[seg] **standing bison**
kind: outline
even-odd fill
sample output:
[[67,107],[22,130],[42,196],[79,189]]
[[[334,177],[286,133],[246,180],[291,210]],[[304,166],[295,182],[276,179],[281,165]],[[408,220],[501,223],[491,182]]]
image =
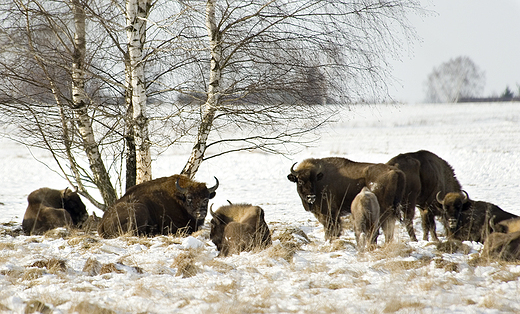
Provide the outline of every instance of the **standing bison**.
[[[376,195],[370,191],[366,186],[361,191],[354,199],[351,207],[352,219],[354,223],[354,229],[357,246],[360,251],[364,250],[365,246],[376,243],[379,221],[380,207]],[[369,242],[367,244],[367,237]]]
[[491,224],[509,220],[518,216],[507,212],[495,205],[487,202],[470,200],[466,191],[460,192],[452,192],[445,195],[444,199],[440,199],[440,192],[436,195],[437,200],[442,206],[442,221],[445,227],[448,237],[463,241],[475,241],[483,243],[488,235],[493,230],[490,230]]
[[271,245],[271,235],[267,224],[264,219],[264,212],[262,208],[248,204],[232,204],[218,208],[215,212],[209,210],[212,216],[210,238],[220,252],[218,256],[226,256],[239,253],[243,251],[250,251],[257,248],[261,249]]
[[404,194],[403,208],[404,212],[404,222],[410,237],[413,241],[417,241],[413,225],[413,220],[415,213],[415,206],[419,207],[421,215],[423,232],[423,239],[428,240],[429,233],[435,241],[439,241],[436,233],[435,216],[441,216],[441,204],[437,202],[436,197],[437,193],[444,195],[450,192],[460,192],[461,186],[455,176],[453,168],[444,160],[433,153],[425,150],[421,150],[416,152],[401,154],[391,159],[387,164],[394,166],[403,171],[406,177],[406,186]]
[[343,216],[351,212],[351,203],[364,186],[368,186],[377,197],[381,209],[380,224],[385,235],[385,242],[392,241],[396,218],[400,217],[398,207],[402,200],[405,184],[405,174],[395,167],[383,164],[361,163],[338,157],[330,157],[320,159],[307,159],[301,162],[296,169],[292,165],[288,179],[297,184],[297,190],[305,210],[313,213],[320,223],[324,225],[326,239],[332,239],[340,236],[341,232],[340,216]]
[[63,190],[59,190],[47,188],[41,188],[30,193],[28,197],[28,205],[22,223],[22,229],[26,235],[42,234],[49,230],[59,227],[78,227],[89,217],[85,205],[81,200],[78,193],[67,188]]
[[105,238],[115,237],[125,234],[147,235],[172,234],[179,232],[190,234],[203,225],[207,212],[209,199],[215,196],[219,183],[216,178],[216,185],[211,188],[207,188],[205,183],[196,182],[183,175],[174,175],[169,177],[164,177],[142,183],[132,187],[111,207],[105,212],[98,227],[98,234]]

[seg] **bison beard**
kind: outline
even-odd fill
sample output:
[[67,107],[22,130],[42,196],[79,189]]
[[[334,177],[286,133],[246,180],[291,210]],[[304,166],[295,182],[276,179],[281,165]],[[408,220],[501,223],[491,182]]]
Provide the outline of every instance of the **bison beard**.
[[215,178],[216,186],[207,189],[206,184],[194,181],[183,175],[172,175],[174,176],[160,178],[142,183],[127,190],[126,194],[104,213],[98,228],[99,235],[105,238],[115,237],[125,234],[149,235],[182,233],[190,234],[203,225],[207,212],[209,199],[213,198],[220,182]]
[[49,230],[59,227],[80,227],[83,222],[87,220],[88,216],[85,205],[81,200],[78,193],[67,188],[63,190],[58,190],[47,188],[41,188],[30,193],[28,197],[28,205],[22,223],[22,227],[26,235],[38,234],[42,234]]
[[319,221],[325,226],[325,238],[329,240],[341,236],[341,226],[340,217],[351,212],[351,203],[364,186],[368,186],[377,197],[381,210],[380,223],[385,235],[385,242],[390,242],[393,237],[395,223],[399,216],[399,205],[402,201],[405,184],[405,176],[403,172],[395,167],[384,164],[359,163],[344,158],[334,157],[319,159],[307,159],[301,162],[296,169],[292,165],[291,172],[286,178],[297,184],[297,190],[305,210],[312,212]]

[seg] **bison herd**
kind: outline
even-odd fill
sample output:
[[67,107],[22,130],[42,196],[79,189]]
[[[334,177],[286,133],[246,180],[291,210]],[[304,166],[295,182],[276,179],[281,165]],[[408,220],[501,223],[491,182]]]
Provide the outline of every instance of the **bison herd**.
[[[439,242],[436,231],[435,216],[442,222],[448,239],[484,242],[483,255],[510,260],[520,259],[520,218],[503,210],[491,203],[472,200],[462,188],[455,176],[453,168],[444,160],[431,152],[422,150],[398,155],[385,163],[356,162],[345,158],[331,157],[318,159],[310,158],[291,166],[287,178],[296,184],[298,194],[305,210],[311,212],[324,227],[326,240],[333,240],[342,234],[341,217],[351,214],[356,241],[360,250],[375,246],[381,229],[387,243],[392,241],[396,222],[402,222],[411,240],[417,241],[413,223],[416,206],[420,212],[424,240],[432,239]],[[198,230],[204,223],[208,210],[208,201],[215,196],[219,183],[217,178],[214,186],[208,187],[183,175],[174,175],[142,183],[131,188],[106,211],[98,223],[97,231],[101,237],[111,238],[126,234],[146,236],[165,234],[175,234],[188,235]],[[271,236],[262,208],[248,204],[230,204],[213,211],[210,207],[211,221],[210,239],[216,246],[221,256],[265,248],[271,244]],[[28,206],[21,226],[26,235],[40,234],[57,227],[69,227],[82,228],[89,216],[77,192],[69,189],[61,190],[41,188],[28,195]]]

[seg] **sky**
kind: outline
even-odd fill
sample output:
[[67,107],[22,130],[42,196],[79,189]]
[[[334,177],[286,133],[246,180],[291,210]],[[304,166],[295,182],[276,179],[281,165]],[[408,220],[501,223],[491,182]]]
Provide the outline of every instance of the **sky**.
[[402,59],[393,61],[393,74],[397,81],[391,94],[395,100],[406,102],[423,102],[425,98],[425,83],[427,76],[434,68],[451,59],[460,56],[467,56],[478,66],[480,70],[485,72],[486,82],[483,96],[501,95],[507,86],[517,94],[520,83],[520,41],[517,36],[520,29],[520,0],[421,0],[423,7],[433,12],[429,16],[414,16],[410,18],[411,25],[415,27],[419,40],[415,42],[409,51],[403,51]]

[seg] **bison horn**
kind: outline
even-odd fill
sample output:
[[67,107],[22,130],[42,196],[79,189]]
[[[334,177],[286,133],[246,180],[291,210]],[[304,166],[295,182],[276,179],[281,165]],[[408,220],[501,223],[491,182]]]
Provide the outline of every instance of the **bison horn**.
[[444,201],[440,199],[440,195],[441,191],[440,191],[436,194],[436,198],[437,202],[438,202],[442,205],[444,205],[443,202]]
[[215,215],[215,214],[212,209],[213,205],[213,202],[210,206],[210,213],[213,218]]
[[189,191],[187,189],[180,187],[179,182],[179,178],[177,178],[176,183],[176,187],[177,191],[183,193],[181,194],[185,194]]
[[466,191],[462,190],[461,191],[464,195],[464,199],[462,201],[463,204],[467,202],[469,198],[468,193]]
[[219,185],[219,182],[217,178],[215,177],[214,177],[216,181],[216,184],[212,187],[208,189],[210,194],[214,192],[215,192]]
[[295,170],[294,171],[294,166],[298,163],[294,163],[291,167],[290,171],[292,175],[297,176],[297,174]]

